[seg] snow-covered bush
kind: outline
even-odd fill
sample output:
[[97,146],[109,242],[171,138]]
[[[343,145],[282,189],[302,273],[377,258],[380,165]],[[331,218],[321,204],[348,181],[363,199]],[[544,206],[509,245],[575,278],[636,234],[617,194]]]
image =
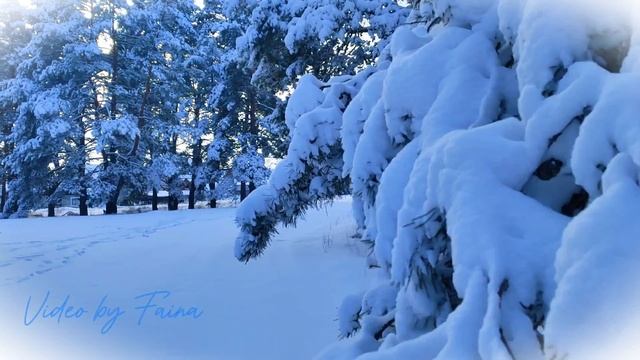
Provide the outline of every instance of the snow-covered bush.
[[287,107],[287,123],[294,133],[287,157],[278,167],[267,184],[242,203],[237,215],[241,230],[235,254],[243,262],[262,253],[278,223],[291,224],[308,207],[338,195],[350,179],[356,222],[363,238],[373,244],[368,264],[377,274],[378,283],[365,293],[348,297],[340,311],[340,335],[350,337],[321,353],[321,359],[498,359],[587,358],[634,354],[639,313],[619,311],[640,304],[640,288],[634,275],[639,269],[638,235],[640,183],[640,78],[639,7],[630,2],[610,2],[598,0],[423,0],[415,3],[406,24],[398,26],[375,65],[353,76],[333,78],[327,85],[303,76]]

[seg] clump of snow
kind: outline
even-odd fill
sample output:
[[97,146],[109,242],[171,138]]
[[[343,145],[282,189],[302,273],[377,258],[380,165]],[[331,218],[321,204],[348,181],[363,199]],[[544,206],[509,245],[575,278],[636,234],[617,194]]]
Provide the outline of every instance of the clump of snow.
[[621,152],[625,152],[632,156],[637,163],[640,159],[640,144],[637,139],[640,134],[640,128],[636,120],[640,105],[636,100],[635,96],[640,90],[640,74],[622,74],[620,75],[610,75],[608,80],[602,88],[598,101],[591,114],[587,116],[578,136],[572,155],[571,164],[576,176],[577,183],[581,185],[593,196],[599,195],[602,189],[601,178],[603,172],[615,155]]
[[290,106],[287,107],[285,111],[285,116],[286,124],[291,132],[295,127],[296,122],[303,114],[312,110],[323,102],[324,98],[324,94],[320,88],[324,85],[312,75],[309,74],[302,77],[298,82],[295,90],[289,99]]
[[96,148],[97,151],[102,151],[109,141],[113,141],[118,138],[121,137],[127,138],[132,140],[139,135],[140,131],[137,126],[137,120],[130,116],[125,116],[114,119],[102,121],[98,125],[94,130],[94,135],[98,141]]
[[640,261],[637,255],[640,250],[637,240],[640,229],[640,207],[639,168],[628,153],[620,153],[612,160],[603,178],[603,194],[569,224],[564,232],[562,243],[556,259],[556,277],[558,285],[546,323],[545,336],[547,352],[558,357],[567,356],[578,359],[635,358],[640,350],[638,343],[640,314],[637,307],[640,302],[640,281],[636,275],[640,269]]

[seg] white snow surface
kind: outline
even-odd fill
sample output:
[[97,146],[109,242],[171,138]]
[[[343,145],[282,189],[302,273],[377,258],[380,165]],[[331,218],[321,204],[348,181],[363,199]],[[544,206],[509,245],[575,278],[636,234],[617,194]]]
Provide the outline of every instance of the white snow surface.
[[[350,200],[345,198],[328,207],[308,212],[297,228],[283,229],[274,239],[271,250],[258,261],[240,263],[232,256],[236,229],[233,220],[235,209],[231,208],[149,212],[129,215],[3,220],[0,225],[0,358],[7,359],[258,359],[309,359],[338,337],[337,313],[345,294],[365,288],[366,271],[363,265],[366,251],[352,236],[355,226],[350,219]],[[160,319],[148,315],[138,327],[139,310],[132,309],[142,304],[135,296],[158,290],[171,291],[170,298],[157,300],[162,305],[195,306],[204,311],[199,319]],[[79,319],[36,319],[29,327],[23,324],[27,299],[31,296],[37,305],[50,290],[49,309],[58,305],[70,294],[68,305],[85,307],[91,314]],[[109,306],[120,306],[126,311],[108,333],[102,336],[100,330],[105,320],[91,321],[92,312],[105,294]]]
[[[640,334],[640,280],[636,274],[640,271],[640,245],[637,240],[640,233],[640,193],[638,168],[629,155],[622,153],[613,159],[603,177],[604,194],[597,199],[565,229],[562,244],[556,258],[556,278],[558,282],[558,290],[552,302],[545,334],[550,344],[549,355],[569,354],[576,359],[635,359],[640,353],[640,346],[637,341]],[[596,343],[591,339],[600,339]]]

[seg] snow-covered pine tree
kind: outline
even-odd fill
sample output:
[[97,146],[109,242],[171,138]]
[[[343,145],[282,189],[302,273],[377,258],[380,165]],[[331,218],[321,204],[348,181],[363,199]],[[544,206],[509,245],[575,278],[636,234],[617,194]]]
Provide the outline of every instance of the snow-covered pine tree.
[[224,3],[223,14],[224,21],[219,26],[219,46],[224,52],[218,70],[218,82],[211,95],[210,102],[216,109],[214,139],[208,151],[214,166],[214,173],[219,180],[225,174],[224,167],[229,168],[231,174],[240,185],[240,198],[244,199],[254,187],[263,183],[268,171],[265,166],[264,157],[270,155],[271,149],[284,140],[269,132],[268,124],[263,121],[267,115],[271,113],[276,106],[277,100],[273,92],[259,88],[251,84],[251,73],[247,60],[236,47],[237,39],[246,31],[251,9],[243,2]]
[[[323,80],[327,80],[332,75],[350,73],[372,63],[381,47],[380,39],[386,39],[391,31],[406,15],[406,10],[392,1],[354,2],[348,1],[295,2],[261,1],[263,2],[249,2],[251,11],[244,33],[237,41],[238,54],[244,66],[251,74],[251,83],[254,89],[267,94],[280,94],[285,97],[302,73],[308,72]],[[278,139],[286,137],[291,129],[284,126],[286,101],[286,96],[283,100],[278,97],[270,114],[260,122],[267,131],[261,138],[269,137]],[[285,149],[275,149],[277,154]]]
[[111,42],[109,55],[111,63],[110,78],[105,95],[109,116],[104,119],[95,135],[98,140],[103,157],[100,175],[101,185],[97,194],[106,204],[106,214],[116,213],[119,199],[144,192],[151,187],[154,197],[159,187],[166,187],[169,193],[169,209],[176,210],[182,197],[182,183],[180,176],[188,163],[186,157],[178,151],[178,143],[184,136],[184,123],[189,117],[186,99],[190,90],[189,79],[186,75],[186,61],[193,52],[194,40],[196,36],[192,15],[197,9],[192,1],[167,2],[159,1],[139,1],[132,4],[108,2],[112,24],[118,24],[105,29],[105,35]]
[[287,9],[287,18],[285,22],[285,34],[284,43],[280,42],[277,46],[286,48],[290,57],[286,72],[288,76],[286,85],[290,86],[297,77],[305,73],[311,73],[324,80],[333,75],[350,74],[366,65],[370,65],[376,59],[392,31],[406,18],[408,10],[394,1],[350,1],[329,0],[305,2],[301,1],[288,3]]
[[14,145],[11,138],[11,132],[18,109],[20,94],[14,80],[17,75],[17,69],[20,62],[20,52],[28,43],[31,37],[31,32],[27,25],[32,15],[25,9],[21,7],[7,7],[0,15],[0,64],[4,64],[0,68],[0,214],[10,214],[18,210],[15,202],[5,210],[9,195],[8,190],[8,183],[14,175],[11,174],[9,166],[5,164],[5,160],[13,150]]
[[222,22],[222,5],[218,0],[203,2],[202,7],[191,12],[194,31],[193,37],[187,39],[192,45],[192,51],[183,61],[188,89],[185,98],[189,105],[187,106],[189,115],[186,120],[185,129],[185,139],[190,151],[189,171],[191,176],[188,199],[188,206],[191,210],[195,207],[196,198],[205,192],[205,188],[211,184],[212,174],[211,164],[206,155],[207,144],[205,138],[213,133],[212,128],[215,117],[215,110],[211,105],[209,98],[218,80],[218,69],[221,62],[222,51],[216,38],[216,33]]
[[[235,49],[236,40],[242,33],[242,28],[246,15],[241,8],[232,6],[227,2],[205,1],[204,6],[204,11],[214,15],[215,21],[206,21],[207,34],[202,33],[199,35],[214,37],[215,41],[213,45],[219,54],[212,66],[210,76],[216,80],[207,99],[208,106],[212,112],[208,131],[214,136],[206,148],[206,162],[204,167],[208,186],[206,193],[211,208],[217,207],[217,199],[235,196],[235,184],[230,184],[230,189],[219,185],[231,178],[232,162],[236,152],[237,145],[235,139],[239,113],[242,104],[241,91],[234,91],[245,85],[246,76],[237,64],[237,57]],[[208,38],[203,42],[210,42]]]
[[[307,75],[301,79],[286,109],[293,132],[288,154],[265,185],[241,203],[237,217],[241,232],[236,244],[236,256],[244,261],[261,254],[279,223],[290,224],[309,206],[340,194],[335,185],[351,177],[355,216],[364,237],[373,244],[369,265],[378,273],[379,283],[363,294],[349,297],[341,309],[340,334],[350,338],[325,351],[320,358],[332,359],[497,358],[535,359],[549,357],[583,358],[633,350],[633,317],[613,309],[639,303],[638,281],[631,274],[638,270],[637,246],[632,239],[639,221],[634,200],[640,195],[636,127],[638,83],[637,7],[592,0],[578,8],[571,0],[490,0],[473,3],[455,0],[428,0],[412,3],[412,12],[406,23],[397,27],[374,66],[352,77],[337,77],[325,84]],[[339,87],[348,88],[351,101],[336,102]],[[602,338],[602,334],[616,334],[621,323],[630,337]],[[605,256],[620,257],[608,265],[601,264]],[[611,270],[624,278],[611,282]]]
[[83,2],[69,1],[53,4],[40,4],[37,18],[32,21],[34,35],[22,51],[21,57],[30,59],[22,62],[17,68],[16,77],[9,81],[7,90],[18,96],[14,101],[19,104],[11,136],[14,148],[5,162],[13,174],[23,174],[14,178],[9,185],[11,201],[16,203],[7,212],[16,211],[16,216],[23,216],[35,206],[47,205],[51,216],[60,197],[67,194],[79,196],[81,215],[87,215],[87,185],[88,175],[85,168],[91,147],[87,135],[90,130],[92,114],[95,110],[93,99],[97,96],[90,80],[105,67],[100,61],[100,52],[92,32],[91,20],[82,13],[86,10]]
[[[378,52],[379,40],[387,37],[389,33],[406,15],[406,10],[392,2],[381,1],[367,2],[337,2],[307,3],[299,2],[283,3],[275,1],[253,3],[249,21],[243,34],[238,40],[237,48],[241,59],[251,71],[251,81],[255,88],[271,93],[286,93],[291,85],[303,73],[307,71],[322,79],[326,79],[332,75],[353,71],[372,62]],[[289,123],[296,120],[285,120],[287,127],[282,126],[286,102],[279,102],[264,122],[271,133],[281,137],[293,130]],[[351,99],[342,99],[347,102]]]
[[[200,112],[204,112],[202,98],[208,90],[203,82],[203,88],[198,90],[197,80],[193,75],[203,77],[194,71],[193,56],[197,48],[198,31],[195,27],[195,16],[197,9],[193,1],[180,1],[168,3],[160,1],[155,1],[148,4],[144,11],[154,18],[151,27],[147,33],[155,40],[154,46],[157,52],[157,61],[147,55],[147,61],[152,61],[155,75],[155,89],[149,103],[150,120],[148,125],[154,136],[147,140],[148,144],[157,148],[155,152],[163,160],[158,164],[167,166],[161,171],[164,175],[163,183],[168,192],[168,210],[177,210],[179,202],[183,199],[183,180],[181,175],[191,172],[189,157],[190,144],[198,142],[193,140],[195,135],[200,140],[206,127],[200,116]],[[185,144],[186,149],[179,149],[179,143]],[[204,65],[205,60],[200,60],[199,64]]]
[[[151,89],[151,74],[148,67],[141,69],[139,63],[133,64],[136,54],[133,48],[138,44],[144,43],[141,36],[126,18],[130,15],[127,2],[119,0],[101,0],[96,7],[102,11],[96,16],[100,29],[100,38],[104,45],[105,57],[109,64],[109,69],[103,77],[101,89],[102,95],[101,100],[104,110],[97,119],[92,135],[96,140],[96,150],[101,156],[97,174],[91,187],[92,197],[99,203],[106,205],[105,214],[117,214],[117,207],[124,185],[141,176],[134,176],[134,169],[139,175],[143,172],[139,148],[141,137],[139,121],[144,122],[143,116]],[[138,183],[138,190],[143,190],[143,185]]]

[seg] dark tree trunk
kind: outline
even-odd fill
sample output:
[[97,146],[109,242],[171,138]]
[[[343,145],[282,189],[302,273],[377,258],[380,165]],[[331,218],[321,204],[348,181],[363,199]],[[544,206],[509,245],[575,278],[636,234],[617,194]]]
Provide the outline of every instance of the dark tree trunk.
[[[111,60],[111,85],[113,88],[111,92],[110,112],[110,116],[113,121],[117,115],[117,101],[118,101],[115,88],[118,84],[118,75],[119,71],[118,60],[118,44],[115,35],[115,13],[112,8],[112,14],[111,35],[114,42]],[[122,177],[119,177],[115,192],[111,196],[109,200],[107,201],[105,209],[105,214],[117,214],[117,202],[121,186],[120,184],[124,181]],[[105,159],[105,167],[107,167],[111,161],[108,155],[103,150],[103,156]]]
[[[0,178],[1,183],[0,200],[0,218],[2,218],[8,199],[8,193],[7,188],[10,177],[10,174],[5,170]],[[4,157],[8,156],[12,152],[13,148],[12,143],[5,142],[3,145],[2,150]],[[6,124],[2,131],[0,135],[8,136],[11,132],[11,128],[10,124]]]
[[120,187],[120,183],[124,181],[122,180],[124,179],[120,178],[117,186],[115,192],[114,192],[106,203],[105,208],[105,213],[106,215],[117,214],[117,201],[119,197]]
[[[7,189],[10,178],[10,174],[5,171],[0,179],[1,183],[0,202],[0,216],[5,212],[5,207],[7,203],[8,199],[8,193]],[[9,155],[12,151],[12,144],[5,144],[3,151],[5,156]],[[10,132],[10,128],[4,129],[3,135],[8,135]]]
[[[168,210],[171,211],[178,210],[179,198],[172,193],[172,189],[176,189],[179,185],[180,192],[182,189],[182,184],[179,184],[181,180],[178,175],[174,175],[167,180],[168,193],[169,191],[167,202]],[[169,153],[173,154],[177,154],[177,146],[178,136],[173,134],[169,141]]]
[[2,183],[1,187],[0,206],[0,212],[1,214],[4,210],[5,205],[7,200],[8,193],[7,192],[7,184],[6,177],[3,176],[2,180],[1,178]]
[[[215,196],[216,195],[213,195],[209,202],[210,209],[211,208],[216,208],[217,206],[217,200]],[[209,184],[210,190],[212,192],[214,192],[216,187],[215,180],[211,180]]]
[[2,209],[0,209],[0,215],[8,215],[16,213],[18,210],[18,205],[15,199],[10,199],[11,194],[8,185],[15,177],[12,173],[6,174],[5,187],[6,192],[4,205]]
[[[15,204],[6,204],[9,200],[9,194],[8,185],[11,180],[15,178],[10,171],[6,171],[6,168],[5,171],[0,179],[2,182],[1,186],[0,205],[0,217],[1,219],[3,214],[9,214],[14,212],[18,209],[14,209]],[[13,145],[10,143],[6,143],[3,150],[5,157],[12,153],[13,149]],[[4,128],[4,135],[9,135],[11,131],[11,127]],[[12,202],[15,203],[15,201]]]
[[117,214],[117,203],[116,203],[112,201],[108,201],[106,204],[105,210],[105,214],[110,215]]
[[168,209],[169,211],[173,211],[178,210],[178,208],[179,202],[177,197],[170,195],[168,198]]
[[[257,141],[259,128],[256,113],[257,108],[256,99],[256,95],[254,91],[250,91],[248,95],[248,115],[247,115],[249,122],[249,132],[252,136],[252,147],[256,150],[258,149],[258,145]],[[248,195],[250,193],[256,189],[255,184],[252,180],[246,184],[243,181],[241,184],[241,201],[245,199]],[[248,192],[247,189],[247,185],[248,187]]]
[[117,41],[115,37],[115,13],[112,13],[112,17],[111,32],[110,34],[113,41],[113,49],[111,59],[111,85],[114,89],[111,89],[110,115],[112,120],[116,118],[117,106],[117,96],[115,91],[113,91],[117,85],[119,80],[118,78],[119,68],[118,64],[119,60],[118,55],[118,45]]
[[243,201],[247,196],[247,187],[246,182],[242,181],[240,187],[240,201]]
[[120,193],[124,185],[124,177],[120,176],[118,183],[114,192],[109,200],[108,202],[107,200],[105,214],[109,215],[113,214],[117,214],[117,204]]
[[79,146],[78,151],[81,151],[83,156],[81,163],[79,165],[78,174],[80,181],[79,206],[79,216],[88,216],[88,210],[87,201],[88,199],[86,183],[85,179],[86,175],[86,160],[87,162],[86,141],[85,137],[86,135],[86,128],[84,125],[82,116],[79,120],[79,126],[83,132],[78,140]]
[[158,196],[156,188],[152,189],[152,211],[154,211],[158,210]]
[[[48,217],[55,217],[55,211],[57,200],[56,194],[60,183],[56,183],[51,185],[47,192],[48,197]],[[60,165],[55,165],[58,166]]]
[[[188,207],[190,209],[195,209],[195,194],[198,189],[195,184],[196,176],[196,172],[202,163],[202,156],[201,152],[202,144],[202,139],[198,139],[194,145],[192,153],[192,173],[191,180],[189,188]],[[194,121],[197,125],[199,123],[200,115],[200,108],[196,107],[194,111]]]
[[87,200],[88,199],[86,186],[85,188],[84,186],[81,190],[79,198],[79,215],[82,216],[86,216],[88,215],[88,211]]
[[211,194],[211,198],[209,202],[210,209],[211,208],[216,208],[217,206],[217,196],[215,192],[216,188],[216,180],[219,175],[220,166],[220,162],[218,161],[214,161],[212,165],[213,165],[214,172],[209,180],[209,187]]
[[195,175],[192,175],[189,188],[188,205],[188,209],[195,209],[195,195],[196,191],[195,180]]

